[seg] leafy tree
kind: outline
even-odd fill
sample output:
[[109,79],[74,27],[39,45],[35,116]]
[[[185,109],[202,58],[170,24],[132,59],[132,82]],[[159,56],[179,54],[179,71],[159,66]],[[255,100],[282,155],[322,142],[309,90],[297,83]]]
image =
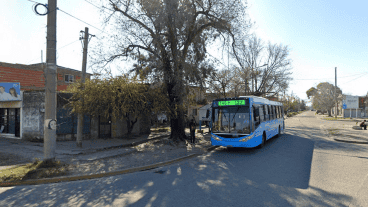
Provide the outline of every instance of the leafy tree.
[[[206,58],[207,46],[220,38],[224,40],[230,38],[240,30],[248,30],[244,12],[246,8],[245,2],[240,0],[140,0],[136,1],[128,0],[111,0],[107,1],[101,1],[104,7],[112,12],[106,12],[106,22],[113,27],[110,37],[111,47],[104,47],[100,47],[101,51],[97,56],[102,57],[101,64],[105,65],[120,58],[129,57],[145,61],[146,66],[141,68],[141,64],[137,64],[136,70],[142,70],[146,75],[154,74],[153,79],[162,80],[170,105],[171,137],[177,141],[185,139],[184,126],[184,110],[183,103],[186,91],[185,86],[189,83],[200,84],[204,82],[202,78],[208,68],[203,62]],[[102,51],[105,48],[109,51]]]
[[310,98],[310,97],[314,96],[314,95],[316,92],[316,88],[314,87],[311,87],[306,93],[309,100]]
[[[130,135],[134,126],[138,119],[150,117],[152,112],[156,114],[159,112],[167,110],[168,106],[167,96],[163,93],[161,88],[157,87],[151,87],[147,84],[138,83],[135,79],[131,80],[125,77],[119,77],[102,80],[99,79],[87,80],[84,85],[78,81],[68,88],[68,92],[74,93],[66,107],[72,108],[72,113],[79,113],[92,115],[93,117],[102,116],[107,117],[111,116],[116,119],[124,118],[126,120],[126,124],[128,131],[128,135]],[[83,96],[83,103],[80,101]],[[81,89],[83,85],[85,89]]]
[[327,111],[329,116],[331,116],[331,110],[336,104],[336,102],[341,101],[343,97],[341,89],[338,87],[336,87],[336,101],[335,98],[335,87],[334,85],[327,82],[323,82],[318,84],[316,88],[312,88],[307,91],[308,98],[309,96],[313,96],[313,99],[312,104],[314,109],[318,110]]

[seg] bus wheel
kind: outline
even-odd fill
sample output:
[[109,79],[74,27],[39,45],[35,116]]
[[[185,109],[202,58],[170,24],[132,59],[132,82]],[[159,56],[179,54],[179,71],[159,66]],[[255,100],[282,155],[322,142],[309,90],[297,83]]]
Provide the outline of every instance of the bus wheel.
[[262,141],[261,148],[263,148],[265,146],[266,142],[266,133],[264,132],[262,137]]

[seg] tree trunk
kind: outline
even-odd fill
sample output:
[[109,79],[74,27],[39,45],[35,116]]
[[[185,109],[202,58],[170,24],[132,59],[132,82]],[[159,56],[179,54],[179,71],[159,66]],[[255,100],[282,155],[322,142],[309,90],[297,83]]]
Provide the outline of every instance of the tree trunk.
[[331,117],[332,116],[331,113],[331,109],[326,110],[328,111],[328,116]]
[[133,128],[136,122],[137,122],[137,118],[136,117],[135,121],[131,121],[129,114],[126,119],[127,127],[128,133],[127,131],[127,136],[130,137],[132,133]]
[[177,142],[179,141],[183,141],[186,139],[184,122],[184,118],[183,113],[178,111],[177,113],[181,113],[176,117],[171,119],[171,133],[170,138]]

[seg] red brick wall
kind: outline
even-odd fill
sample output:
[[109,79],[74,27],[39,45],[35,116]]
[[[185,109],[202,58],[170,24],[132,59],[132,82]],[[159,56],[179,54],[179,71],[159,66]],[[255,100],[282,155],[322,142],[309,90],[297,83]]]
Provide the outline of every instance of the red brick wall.
[[[28,90],[32,89],[37,90],[43,90],[45,86],[45,82],[44,73],[42,69],[38,66],[32,66],[17,64],[0,63],[0,82],[19,82],[22,90]],[[74,75],[75,79],[79,79],[82,77],[78,76],[81,72],[58,68],[57,70],[58,74],[57,78],[58,82],[57,91],[66,90],[69,83],[65,83],[64,78],[64,74],[70,74]],[[87,73],[86,77],[88,80],[91,76]]]
[[23,87],[27,87],[34,88],[34,87],[39,88],[44,87],[44,81],[43,72],[41,71],[34,71],[30,70],[20,69],[5,67],[0,66],[0,82],[20,82],[21,87],[21,91],[22,90],[26,89]]

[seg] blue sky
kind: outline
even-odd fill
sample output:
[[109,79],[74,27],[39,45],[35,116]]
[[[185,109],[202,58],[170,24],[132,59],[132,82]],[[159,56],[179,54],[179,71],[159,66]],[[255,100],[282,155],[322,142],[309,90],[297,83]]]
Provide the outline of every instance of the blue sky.
[[368,91],[368,30],[366,26],[368,22],[368,17],[366,8],[368,8],[368,1],[327,1],[315,0],[301,1],[281,0],[277,1],[265,0],[258,1],[254,0],[249,0],[249,14],[251,19],[256,22],[254,32],[261,38],[266,41],[287,45],[291,48],[290,56],[293,62],[293,79],[288,92],[292,92],[303,99],[307,99],[305,91],[321,82],[329,82],[334,84],[334,75],[335,67],[337,67],[337,85],[342,89],[343,93],[354,95],[365,95]]
[[[293,78],[288,93],[293,93],[303,99],[307,99],[305,91],[321,82],[334,83],[334,71],[337,66],[338,86],[342,89],[343,93],[362,96],[368,93],[368,17],[367,13],[368,1],[320,1],[315,0],[301,1],[281,0],[277,1],[265,0],[248,0],[250,20],[257,22],[252,31],[266,42],[279,43],[289,46],[293,69]],[[1,0],[0,5],[1,16],[0,23],[2,30],[0,34],[0,61],[11,63],[32,64],[41,62],[41,49],[43,52],[45,61],[46,39],[46,26],[47,20],[46,16],[37,16],[32,9],[33,3],[27,0]],[[101,31],[74,18],[58,10],[57,19],[57,39],[58,55],[57,64],[66,67],[81,70],[82,64],[82,48],[78,33],[87,26],[92,34],[97,36],[89,42],[92,48],[97,42],[97,38],[101,35]],[[102,30],[98,9],[83,0],[58,0],[58,8]],[[47,0],[37,0],[41,3],[47,3]],[[92,72],[88,68],[86,72]]]

